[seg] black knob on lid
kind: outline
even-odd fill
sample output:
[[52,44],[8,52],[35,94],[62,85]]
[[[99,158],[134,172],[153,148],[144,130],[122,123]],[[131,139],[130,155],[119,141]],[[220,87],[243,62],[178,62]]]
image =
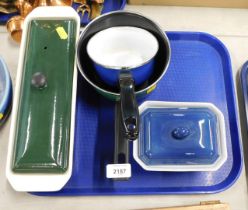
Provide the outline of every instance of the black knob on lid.
[[31,83],[33,87],[41,89],[45,88],[47,85],[47,80],[44,74],[40,72],[35,72],[37,73],[33,74]]

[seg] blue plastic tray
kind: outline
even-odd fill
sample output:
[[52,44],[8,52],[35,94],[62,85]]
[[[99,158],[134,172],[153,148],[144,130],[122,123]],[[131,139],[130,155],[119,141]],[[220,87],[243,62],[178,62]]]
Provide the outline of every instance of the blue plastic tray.
[[6,118],[8,115],[10,110],[12,99],[12,84],[9,72],[7,66],[4,61],[2,57],[0,55],[0,125],[1,125],[5,122]]
[[[105,13],[112,11],[119,10],[125,9],[124,8],[126,4],[126,0],[105,0],[103,9],[102,14]],[[5,24],[12,16],[17,15],[19,13],[7,14],[0,13],[0,24]],[[85,16],[83,18],[80,13],[81,23],[81,25],[85,25],[89,23],[89,20],[87,19],[87,15],[83,15]],[[75,9],[79,6],[79,4],[73,3],[72,7]]]
[[116,195],[139,194],[180,194],[213,193],[219,192],[225,190],[233,184],[239,176],[242,166],[242,156],[238,131],[236,105],[234,94],[232,72],[229,54],[223,44],[217,39],[209,34],[189,32],[169,32],[167,34],[170,40],[172,51],[171,63],[167,72],[163,78],[159,83],[156,90],[149,95],[144,100],[210,102],[216,105],[223,113],[225,118],[228,154],[228,158],[225,164],[216,172],[153,172],[145,171],[136,163],[130,154],[130,161],[132,165],[132,178],[128,181],[115,181],[105,178],[105,165],[113,162],[114,140],[114,103],[97,94],[80,76],[78,81],[77,116],[73,172],[71,179],[61,191],[51,193],[34,193],[37,195],[60,196],[79,195]]

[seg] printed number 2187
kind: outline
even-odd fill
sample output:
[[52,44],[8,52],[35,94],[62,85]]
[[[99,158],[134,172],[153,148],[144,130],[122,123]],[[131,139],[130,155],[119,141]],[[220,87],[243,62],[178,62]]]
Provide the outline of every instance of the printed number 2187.
[[113,174],[118,175],[125,174],[126,170],[127,169],[113,169]]
[[127,178],[131,177],[131,165],[129,164],[108,164],[107,167],[107,172],[106,177],[109,178]]

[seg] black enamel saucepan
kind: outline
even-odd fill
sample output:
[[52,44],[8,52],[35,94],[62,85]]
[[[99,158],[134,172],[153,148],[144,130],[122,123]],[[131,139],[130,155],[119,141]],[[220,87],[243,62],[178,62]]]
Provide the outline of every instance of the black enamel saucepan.
[[115,163],[129,163],[129,140],[134,140],[138,138],[139,130],[139,116],[136,98],[147,95],[155,89],[158,82],[164,76],[169,64],[171,52],[168,38],[164,32],[158,25],[151,20],[139,14],[125,11],[116,11],[100,16],[89,24],[83,31],[80,36],[77,47],[77,62],[79,70],[88,83],[92,85],[99,93],[111,100],[116,100],[115,133]]

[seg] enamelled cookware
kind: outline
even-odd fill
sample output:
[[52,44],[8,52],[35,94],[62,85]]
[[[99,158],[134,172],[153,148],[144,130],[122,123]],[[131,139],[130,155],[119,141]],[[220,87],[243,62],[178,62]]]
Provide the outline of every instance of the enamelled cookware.
[[75,119],[77,82],[77,72],[75,54],[76,42],[79,35],[80,21],[79,17],[73,8],[62,6],[55,6],[51,7],[37,7],[25,18],[18,65],[12,113],[9,141],[6,169],[6,175],[12,187],[17,191],[58,191],[65,185],[71,176],[72,172]]
[[131,73],[132,78],[135,80],[135,85],[141,84],[148,79],[152,74],[154,66],[154,58],[158,50],[158,42],[156,38],[149,32],[143,29],[135,27],[124,26],[120,27],[112,27],[99,32],[94,35],[90,40],[87,46],[87,51],[90,57],[94,62],[94,66],[96,71],[103,81],[107,83],[112,86],[118,86],[120,74],[126,74]]
[[[77,51],[77,61],[78,67],[82,75],[86,80],[90,84],[101,94],[109,99],[116,101],[115,134],[115,152],[114,163],[129,163],[129,148],[128,150],[129,140],[137,139],[139,132],[139,116],[136,97],[145,96],[155,89],[156,85],[165,73],[168,67],[171,53],[168,38],[158,25],[151,20],[141,15],[135,13],[124,11],[119,11],[106,14],[96,19],[87,26],[81,34],[78,42]],[[118,40],[136,40],[131,43],[139,42],[137,37],[128,35],[130,27],[134,31],[140,31],[135,34],[141,33],[147,37],[148,47],[153,52],[145,59],[138,62],[137,60],[129,65],[120,64],[116,66],[111,63],[111,58],[107,64],[105,58],[101,63],[99,56],[94,55],[98,53],[104,57],[106,52],[98,48],[112,48],[108,46],[115,44],[110,51],[121,46]],[[127,62],[135,58],[129,55],[133,53],[126,53],[126,58]],[[113,33],[105,34],[109,30],[117,34],[115,38]],[[137,50],[134,54],[140,53],[143,50]],[[105,38],[113,34],[111,39]],[[93,39],[99,39],[95,43]],[[112,54],[114,60],[115,53]],[[90,46],[93,42],[94,47]],[[89,50],[93,49],[93,53]],[[138,74],[134,73],[136,70]],[[121,35],[124,33],[126,36]]]
[[146,101],[139,106],[140,120],[140,132],[139,139],[133,143],[133,156],[137,163],[144,169],[150,171],[216,171],[222,166],[227,159],[226,135],[224,114],[212,103],[200,102],[176,102],[154,101]]

